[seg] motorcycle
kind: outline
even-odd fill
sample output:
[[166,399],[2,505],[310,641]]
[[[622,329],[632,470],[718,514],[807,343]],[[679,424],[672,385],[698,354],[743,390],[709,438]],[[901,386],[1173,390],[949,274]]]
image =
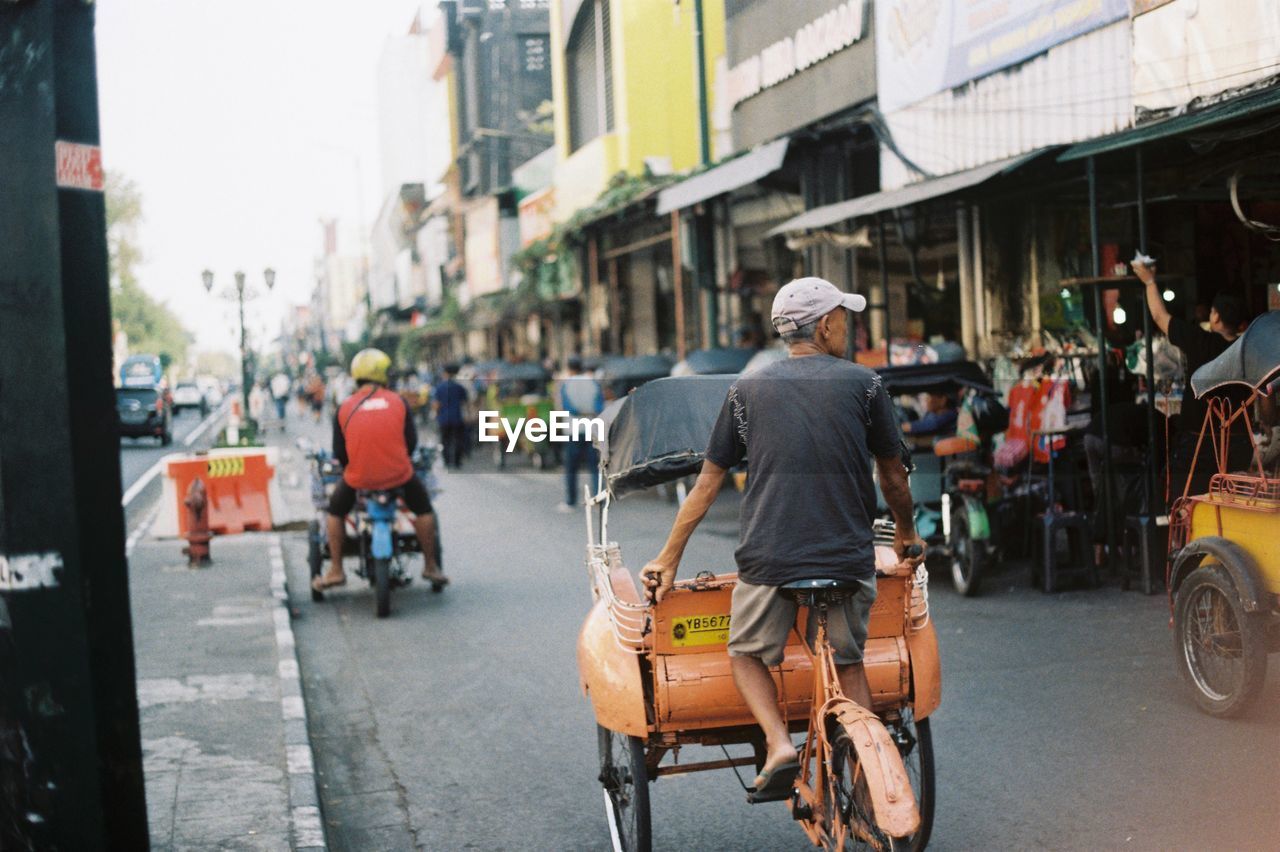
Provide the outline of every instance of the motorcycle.
[[[391,590],[412,583],[412,574],[406,567],[412,554],[421,553],[421,547],[412,524],[412,516],[393,491],[360,491],[353,512],[346,517],[343,556],[359,556],[354,573],[375,589],[375,614],[382,619],[390,614]],[[312,500],[317,515],[308,525],[308,563],[312,579],[321,575],[325,562],[332,558],[327,535],[327,506],[332,489],[342,477],[342,466],[331,454],[299,441],[311,464]],[[440,448],[436,446],[419,446],[412,455],[416,475],[422,478],[433,501],[441,491],[435,471],[440,458]],[[435,522],[435,549],[436,565],[443,567],[439,516],[433,511]],[[444,590],[444,582],[431,582],[431,588],[434,594]],[[323,593],[312,588],[312,600],[318,602],[323,600]]]

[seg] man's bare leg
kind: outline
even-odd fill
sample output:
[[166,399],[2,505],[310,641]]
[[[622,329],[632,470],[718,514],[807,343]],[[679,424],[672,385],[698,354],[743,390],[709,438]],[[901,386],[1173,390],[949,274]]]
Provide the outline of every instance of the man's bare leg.
[[871,694],[863,663],[856,664],[844,665],[837,664],[837,672],[842,690],[846,696],[867,710],[871,710]]
[[444,584],[449,582],[448,577],[441,572],[436,562],[435,551],[435,518],[433,512],[414,517],[414,528],[423,554],[424,562],[423,578],[432,582]]
[[345,578],[345,573],[343,568],[344,524],[344,518],[330,514],[325,516],[327,521],[327,535],[331,556],[331,565],[329,570],[316,581],[320,586],[330,585],[342,582]]
[[[798,754],[791,741],[786,723],[778,706],[776,687],[768,669],[759,658],[747,656],[730,656],[731,667],[735,684],[755,719],[765,733],[767,753],[762,773],[771,772],[779,766],[797,759]],[[758,788],[762,782],[758,775],[753,786]]]

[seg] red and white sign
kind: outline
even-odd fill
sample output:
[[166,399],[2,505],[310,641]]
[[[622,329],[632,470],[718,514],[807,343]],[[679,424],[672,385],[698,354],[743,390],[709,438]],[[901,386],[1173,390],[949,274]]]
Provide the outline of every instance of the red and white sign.
[[105,187],[105,175],[102,163],[101,151],[100,147],[60,141],[55,142],[56,167],[56,184],[61,188],[88,190],[102,192]]
[[518,221],[522,248],[538,240],[546,238],[552,234],[554,225],[553,216],[556,200],[553,186],[548,186],[522,199],[518,205]]

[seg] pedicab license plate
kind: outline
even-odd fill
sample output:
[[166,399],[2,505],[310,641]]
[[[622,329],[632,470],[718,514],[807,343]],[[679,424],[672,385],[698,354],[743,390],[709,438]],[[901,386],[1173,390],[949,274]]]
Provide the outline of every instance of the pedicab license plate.
[[671,644],[675,647],[684,647],[723,644],[727,643],[730,623],[730,614],[713,614],[678,617],[671,620]]

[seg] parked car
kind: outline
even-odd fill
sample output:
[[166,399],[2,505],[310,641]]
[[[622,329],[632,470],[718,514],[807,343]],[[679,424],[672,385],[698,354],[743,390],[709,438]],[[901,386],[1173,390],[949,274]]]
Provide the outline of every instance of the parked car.
[[116,389],[117,414],[119,433],[122,437],[157,437],[161,446],[168,446],[172,441],[172,402],[163,386],[155,385],[147,387],[140,386],[122,387]]
[[176,384],[172,393],[174,412],[189,408],[199,410],[202,417],[208,413],[208,403],[199,386],[193,381],[181,381]]

